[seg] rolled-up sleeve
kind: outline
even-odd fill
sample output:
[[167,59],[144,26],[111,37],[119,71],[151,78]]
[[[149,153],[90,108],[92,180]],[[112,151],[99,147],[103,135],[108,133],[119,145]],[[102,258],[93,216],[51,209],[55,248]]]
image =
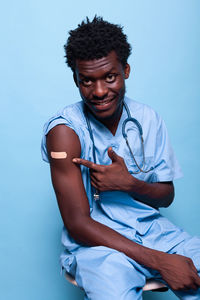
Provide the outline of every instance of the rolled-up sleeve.
[[47,162],[49,162],[48,151],[47,153],[46,137],[50,130],[56,126],[61,124],[65,125],[70,128],[76,133],[79,138],[81,145],[81,154],[84,148],[84,135],[78,122],[78,118],[76,118],[76,115],[73,119],[73,111],[70,107],[68,110],[64,111],[66,113],[59,113],[53,117],[48,120],[45,124],[43,129],[43,133],[41,145],[41,149],[42,159]]

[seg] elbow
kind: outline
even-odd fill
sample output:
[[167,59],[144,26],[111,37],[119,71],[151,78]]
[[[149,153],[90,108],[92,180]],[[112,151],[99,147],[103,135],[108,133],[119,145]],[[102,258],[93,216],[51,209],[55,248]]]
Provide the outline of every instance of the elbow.
[[77,216],[73,218],[71,219],[73,220],[68,221],[66,225],[65,223],[65,226],[67,229],[70,235],[75,241],[79,243],[88,244],[87,238],[88,234],[88,229],[91,224],[90,224],[92,219],[88,216]]
[[166,208],[170,206],[172,203],[174,199],[175,198],[170,198],[169,196],[167,200],[166,198],[163,202],[163,203],[162,207]]
[[175,195],[174,187],[172,184],[170,187],[170,190],[168,194],[165,198],[163,202],[163,203],[162,207],[166,207],[165,208],[169,207],[172,203],[174,199]]

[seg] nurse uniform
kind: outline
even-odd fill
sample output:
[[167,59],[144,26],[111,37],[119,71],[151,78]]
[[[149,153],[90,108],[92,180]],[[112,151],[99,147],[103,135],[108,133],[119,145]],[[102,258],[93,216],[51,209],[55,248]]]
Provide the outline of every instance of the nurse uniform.
[[[191,258],[200,275],[200,238],[192,237],[182,229],[174,225],[166,218],[162,216],[158,210],[136,200],[125,192],[113,191],[101,192],[99,201],[94,201],[93,196],[94,191],[91,187],[89,171],[86,167],[81,166],[82,177],[89,203],[91,218],[110,227],[127,238],[137,243],[156,250],[183,255]],[[142,288],[145,284],[147,278],[160,278],[160,274],[156,271],[142,266],[121,252],[103,246],[89,247],[80,246],[68,233],[64,226],[62,234],[62,242],[64,249],[60,259],[62,267],[73,276],[78,284],[85,292],[85,299],[100,300],[116,299],[121,300],[133,300],[142,299]],[[146,170],[153,169],[147,173],[132,174],[137,168],[122,135],[122,123],[127,117],[127,113],[124,107],[115,136],[89,112],[89,118],[94,138],[97,164],[109,165],[111,161],[107,154],[107,149],[111,146],[116,153],[123,158],[130,173],[138,179],[148,182],[161,182],[172,181],[182,176],[180,168],[172,149],[164,122],[153,109],[146,105],[137,102],[125,97],[125,101],[133,117],[137,119],[141,125],[143,130]],[[46,136],[51,129],[59,124],[64,124],[73,129],[79,138],[81,146],[81,158],[93,161],[93,147],[83,110],[83,102],[78,102],[66,107],[55,115],[45,124],[42,145],[42,156],[45,161],[49,162],[46,145]],[[134,123],[128,122],[126,126],[126,130],[131,148],[138,163],[142,168],[143,158],[138,129]],[[177,296],[183,299],[193,300],[200,299],[200,288],[198,291],[176,292]]]

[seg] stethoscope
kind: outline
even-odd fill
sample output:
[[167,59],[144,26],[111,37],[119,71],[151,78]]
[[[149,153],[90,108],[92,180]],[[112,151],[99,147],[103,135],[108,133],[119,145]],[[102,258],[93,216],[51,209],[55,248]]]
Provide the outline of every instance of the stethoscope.
[[[147,173],[153,170],[155,168],[151,167],[150,169],[146,170],[144,170],[145,166],[145,156],[144,147],[143,132],[141,124],[135,118],[131,117],[131,114],[129,109],[126,103],[123,100],[123,104],[127,113],[127,117],[128,116],[123,122],[122,127],[122,134],[125,140],[132,158],[133,158],[134,161],[138,170],[134,172],[131,172],[132,174]],[[143,158],[142,167],[140,167],[136,160],[134,155],[131,149],[130,145],[128,141],[128,137],[125,129],[128,122],[133,122],[136,126],[137,127],[139,132],[142,149],[142,154]],[[97,158],[96,160],[96,157],[95,146],[94,139],[92,131],[91,126],[89,119],[88,112],[86,106],[87,105],[84,105],[84,109],[85,117],[89,132],[91,140],[92,140],[93,147],[92,152],[93,150],[93,160],[96,165]],[[96,201],[100,199],[99,191],[97,190],[95,190],[94,195],[93,194],[95,202]]]

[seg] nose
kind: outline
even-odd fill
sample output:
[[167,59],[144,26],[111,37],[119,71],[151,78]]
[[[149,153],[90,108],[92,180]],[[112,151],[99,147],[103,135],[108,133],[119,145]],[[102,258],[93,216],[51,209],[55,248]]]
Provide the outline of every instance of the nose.
[[93,97],[96,99],[102,99],[106,97],[108,93],[108,89],[106,83],[100,80],[97,80],[95,83],[93,91]]

